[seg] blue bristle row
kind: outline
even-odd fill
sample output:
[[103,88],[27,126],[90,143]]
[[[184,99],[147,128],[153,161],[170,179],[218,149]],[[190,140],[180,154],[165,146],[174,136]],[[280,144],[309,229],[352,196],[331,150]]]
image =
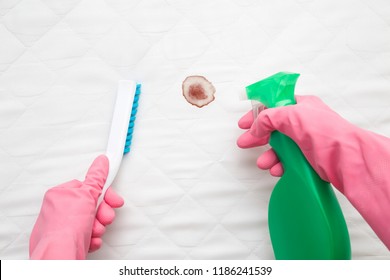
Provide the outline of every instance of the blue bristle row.
[[139,84],[137,84],[133,102],[132,107],[128,130],[125,145],[124,150],[124,154],[127,154],[130,150],[132,139],[136,117],[138,106],[139,99],[141,92],[141,85]]

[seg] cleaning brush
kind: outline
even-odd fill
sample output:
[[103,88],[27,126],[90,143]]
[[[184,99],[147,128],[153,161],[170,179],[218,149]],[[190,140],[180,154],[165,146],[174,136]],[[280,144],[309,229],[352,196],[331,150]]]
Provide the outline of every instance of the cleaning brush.
[[119,80],[117,95],[112,118],[110,131],[105,155],[106,155],[109,161],[109,170],[107,178],[97,205],[99,206],[104,197],[106,190],[113,182],[120,167],[123,155],[129,153],[131,145],[138,106],[138,103],[141,91],[141,85],[129,80]]

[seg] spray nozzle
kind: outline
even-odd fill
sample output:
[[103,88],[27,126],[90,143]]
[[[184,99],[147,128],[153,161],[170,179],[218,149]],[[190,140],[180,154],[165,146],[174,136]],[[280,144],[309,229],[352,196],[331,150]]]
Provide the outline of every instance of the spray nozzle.
[[[295,73],[285,72],[280,72],[269,77],[250,85],[246,87],[246,95],[247,99],[251,100],[252,104],[252,108],[254,120],[256,121],[257,117],[260,112],[266,108],[280,107],[281,106],[292,105],[296,103],[294,95],[294,91],[296,82],[300,74]],[[257,133],[254,130],[251,131],[255,134]]]

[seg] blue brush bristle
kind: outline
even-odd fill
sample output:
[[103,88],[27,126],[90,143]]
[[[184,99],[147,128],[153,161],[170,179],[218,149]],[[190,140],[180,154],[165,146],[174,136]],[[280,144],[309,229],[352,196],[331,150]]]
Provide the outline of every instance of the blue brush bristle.
[[141,92],[141,85],[139,84],[137,84],[133,102],[132,107],[131,113],[128,130],[125,145],[124,150],[124,154],[127,154],[130,150],[132,139],[134,129],[134,125],[136,118],[136,113],[137,115],[139,97]]

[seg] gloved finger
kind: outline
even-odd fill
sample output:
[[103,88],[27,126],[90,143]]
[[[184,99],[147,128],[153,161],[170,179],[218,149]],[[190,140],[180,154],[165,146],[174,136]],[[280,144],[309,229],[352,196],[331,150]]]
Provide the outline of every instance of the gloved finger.
[[101,248],[102,244],[102,239],[99,237],[95,237],[91,238],[91,240],[89,250],[90,253],[95,251]]
[[254,136],[249,132],[251,131],[247,131],[239,137],[237,141],[237,143],[238,147],[243,148],[250,148],[260,146],[262,146],[268,143],[269,137],[270,136],[267,136],[260,138]]
[[99,155],[94,161],[91,165],[86,175],[86,177],[83,183],[83,187],[89,188],[91,193],[95,199],[96,202],[98,198],[105,183],[106,179],[108,175],[109,165],[108,158],[104,155]]
[[[328,108],[318,97],[312,96],[296,96],[297,104],[286,106],[266,109],[260,112],[258,116],[250,128],[250,132],[256,137],[262,138],[270,135],[270,133],[276,130],[290,137],[295,140],[303,135],[302,130],[302,121],[300,112],[302,108],[298,108],[303,106],[303,108],[311,107],[317,110],[320,108]],[[311,118],[307,112],[306,118]]]
[[95,219],[92,230],[92,235],[90,236],[95,237],[101,237],[104,233],[106,229],[104,225],[103,225],[96,219]]
[[254,121],[253,114],[252,110],[248,112],[242,117],[240,119],[238,122],[238,126],[242,129],[249,129],[253,123]]
[[289,136],[293,131],[296,126],[290,124],[294,123],[298,123],[299,121],[294,113],[297,105],[292,105],[288,106],[267,109],[260,112],[257,118],[251,126],[250,131],[255,137],[263,138],[268,136],[269,138],[271,132],[277,130]]
[[257,166],[261,169],[266,170],[271,168],[278,163],[279,163],[279,159],[273,149],[269,149],[260,156],[257,160]]
[[104,201],[110,206],[113,208],[118,208],[123,206],[124,202],[123,198],[116,193],[111,187],[109,187],[106,192],[104,197]]
[[280,162],[276,164],[272,167],[271,167],[269,171],[271,175],[277,177],[281,177],[283,175],[284,171],[282,164]]
[[103,200],[101,204],[99,206],[96,215],[97,220],[103,225],[106,226],[112,223],[115,218],[115,212],[111,206],[110,206]]

